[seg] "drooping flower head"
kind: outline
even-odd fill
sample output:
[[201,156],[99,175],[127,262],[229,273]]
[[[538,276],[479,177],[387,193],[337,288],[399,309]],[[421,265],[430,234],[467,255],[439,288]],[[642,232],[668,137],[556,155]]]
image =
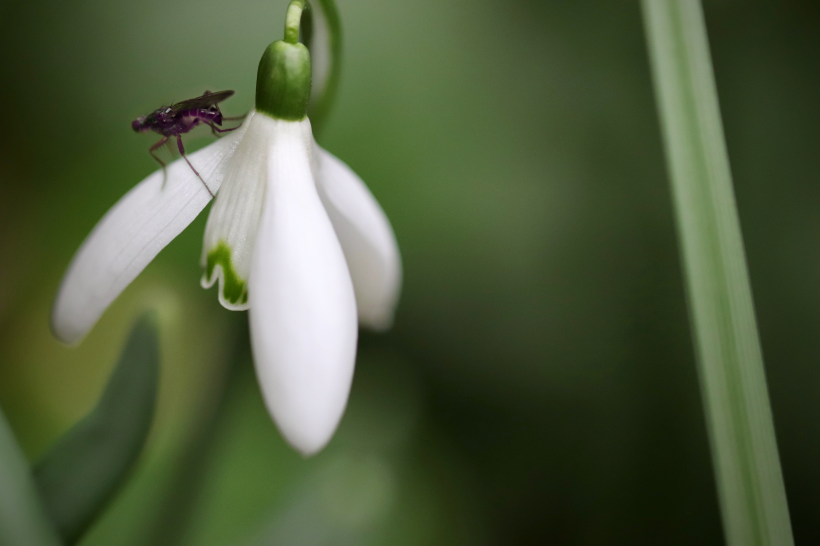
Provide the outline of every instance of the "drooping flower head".
[[[237,131],[187,157],[217,195],[206,226],[202,258],[204,287],[218,286],[219,303],[230,310],[248,310],[255,367],[267,408],[287,441],[304,455],[317,452],[329,441],[343,413],[352,380],[359,324],[378,330],[390,327],[401,283],[401,267],[398,249],[388,220],[363,182],[342,162],[316,144],[307,115],[311,97],[311,54],[298,40],[300,19],[308,4],[303,0],[292,0],[287,13],[285,39],[270,44],[259,63],[255,106]],[[184,162],[179,160],[169,165],[165,185],[162,171],[155,172],[125,195],[103,218],[83,244],[68,269],[54,305],[51,325],[56,337],[69,344],[80,340],[119,294],[170,241],[189,225],[210,200],[210,194]],[[327,1],[314,6],[314,40],[327,45],[333,41],[321,35],[335,15]],[[336,81],[324,74],[324,82]]]

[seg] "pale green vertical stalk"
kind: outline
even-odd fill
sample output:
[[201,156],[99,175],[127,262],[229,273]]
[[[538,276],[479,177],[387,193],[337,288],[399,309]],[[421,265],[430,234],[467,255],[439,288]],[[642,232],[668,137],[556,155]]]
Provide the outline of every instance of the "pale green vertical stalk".
[[694,341],[726,540],[730,546],[793,545],[793,540],[775,436],[744,251],[721,121],[702,8],[699,0],[642,0],[643,13],[675,207]]

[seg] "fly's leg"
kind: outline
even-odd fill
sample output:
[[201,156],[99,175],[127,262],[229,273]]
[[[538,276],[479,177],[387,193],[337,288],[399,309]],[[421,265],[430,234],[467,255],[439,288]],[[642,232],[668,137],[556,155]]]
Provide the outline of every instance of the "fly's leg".
[[149,150],[150,155],[160,164],[163,172],[163,180],[162,189],[164,189],[167,178],[166,165],[154,152],[168,141],[169,136],[164,136],[161,140],[154,144]]
[[178,146],[180,153],[187,163],[192,170],[196,175],[202,182],[204,186],[213,199],[214,195],[204,180],[189,161],[185,154],[184,148],[181,140],[181,136],[177,135],[177,140]]
[[[229,121],[244,120],[248,114],[246,114],[241,116],[227,117],[222,118],[223,121]],[[238,126],[228,129],[219,130],[212,126],[212,132],[216,137],[216,133],[214,133],[213,129],[216,129],[216,131],[221,132],[233,131],[241,126],[241,122]]]
[[205,122],[211,127],[211,131],[214,136],[218,136],[217,132],[218,133],[221,133],[230,132],[234,130],[239,128],[239,126],[227,129],[223,129],[218,127],[212,122]]

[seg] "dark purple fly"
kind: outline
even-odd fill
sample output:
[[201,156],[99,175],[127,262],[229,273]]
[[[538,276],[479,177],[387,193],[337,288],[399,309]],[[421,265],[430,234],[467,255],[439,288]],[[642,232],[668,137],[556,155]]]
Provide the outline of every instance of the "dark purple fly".
[[161,139],[148,150],[165,171],[165,163],[158,157],[154,153],[157,149],[168,142],[171,137],[176,137],[179,152],[213,198],[211,190],[187,158],[180,135],[187,133],[199,125],[209,125],[213,134],[228,132],[237,128],[224,129],[217,127],[222,125],[223,120],[230,120],[243,119],[244,116],[229,118],[224,118],[217,104],[233,95],[235,91],[229,90],[213,93],[206,90],[202,96],[176,103],[156,110],[146,116],[139,117],[132,122],[132,128],[137,132],[144,132],[151,130],[162,135]]

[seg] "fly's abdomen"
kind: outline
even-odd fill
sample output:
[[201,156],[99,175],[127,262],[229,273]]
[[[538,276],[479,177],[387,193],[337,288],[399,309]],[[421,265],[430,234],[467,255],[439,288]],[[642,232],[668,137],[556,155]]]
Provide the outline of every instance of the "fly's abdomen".
[[205,123],[214,123],[221,126],[222,120],[222,115],[219,110],[203,109],[196,109],[184,112],[184,116],[194,118]]

